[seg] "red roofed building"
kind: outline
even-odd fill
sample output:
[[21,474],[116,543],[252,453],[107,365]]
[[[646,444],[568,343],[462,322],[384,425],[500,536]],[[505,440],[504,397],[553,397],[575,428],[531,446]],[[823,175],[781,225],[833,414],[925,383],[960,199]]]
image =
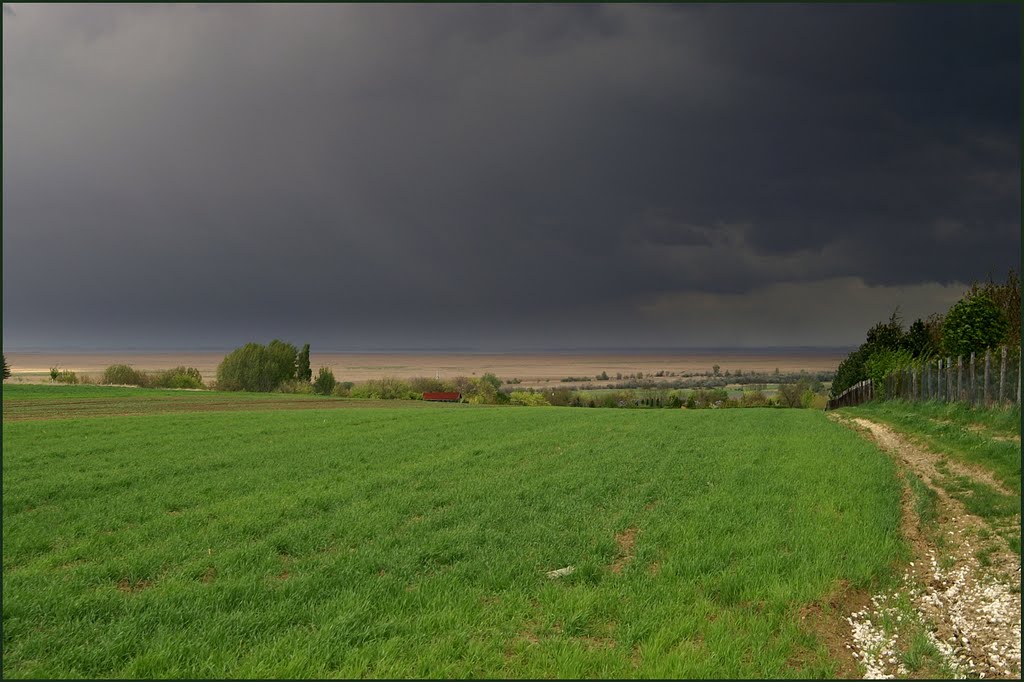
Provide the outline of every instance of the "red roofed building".
[[435,401],[458,402],[461,398],[461,394],[457,392],[423,392],[423,400],[428,401]]

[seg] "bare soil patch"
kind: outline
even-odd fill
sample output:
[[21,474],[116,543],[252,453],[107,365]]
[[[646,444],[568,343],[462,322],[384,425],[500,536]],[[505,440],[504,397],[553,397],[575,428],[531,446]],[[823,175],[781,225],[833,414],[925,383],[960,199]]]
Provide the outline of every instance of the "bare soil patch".
[[616,574],[620,573],[623,569],[634,557],[633,550],[639,530],[635,527],[631,527],[620,533],[615,536],[615,541],[619,549],[620,555],[611,566],[611,571]]
[[138,593],[152,586],[152,582],[147,580],[142,580],[133,582],[126,578],[123,578],[117,582],[117,589],[124,593]]
[[[870,603],[870,594],[862,590],[852,590],[845,581],[839,584],[828,597],[820,602],[802,607],[798,614],[801,622],[816,634],[818,638],[826,647],[837,664],[836,677],[845,679],[860,677],[857,658],[849,644],[850,639],[849,626],[845,619],[846,615],[863,608]],[[797,656],[789,661],[789,666],[795,669],[801,668],[805,662],[801,657]]]

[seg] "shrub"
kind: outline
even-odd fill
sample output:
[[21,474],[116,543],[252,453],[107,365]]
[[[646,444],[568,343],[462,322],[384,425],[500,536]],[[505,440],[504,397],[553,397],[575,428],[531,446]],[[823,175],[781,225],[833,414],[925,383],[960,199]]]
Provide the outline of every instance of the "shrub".
[[332,371],[326,367],[321,367],[313,385],[313,392],[320,395],[331,395],[337,383]]
[[580,403],[575,392],[567,388],[562,387],[554,389],[548,389],[542,394],[549,405],[554,406],[571,406]]
[[219,365],[217,371],[217,388],[230,391],[241,390],[259,392],[268,392],[274,390],[284,382],[295,378],[297,349],[292,345],[276,340],[266,346],[256,343],[249,343],[229,353]]
[[449,392],[455,390],[450,383],[437,378],[423,377],[417,377],[408,380],[411,390],[421,393],[428,392]]
[[392,400],[397,399],[407,400],[422,399],[422,392],[415,391],[409,383],[392,377],[369,380],[360,384],[355,385],[350,389],[349,394],[352,398]]
[[157,388],[186,389],[200,389],[205,387],[199,370],[192,367],[179,366],[171,369],[162,371],[147,377],[143,375],[149,386]]
[[105,369],[101,378],[101,383],[111,385],[127,385],[144,387],[149,385],[149,378],[142,372],[124,364],[110,365]]
[[739,402],[741,407],[768,407],[774,405],[773,401],[769,398],[760,390],[755,390],[749,393],[744,393],[741,397]]
[[783,407],[794,408],[799,408],[803,407],[803,394],[807,389],[798,383],[789,383],[780,385],[777,393],[779,405]]
[[881,349],[874,352],[865,362],[865,371],[867,378],[872,379],[875,395],[881,398],[886,398],[886,384],[885,379],[893,372],[898,369],[909,366],[913,360],[913,352],[908,349],[895,350],[889,349]]
[[530,406],[545,406],[549,404],[543,395],[539,393],[524,391],[514,391],[509,396],[511,404],[515,405]]
[[347,381],[345,382],[337,382],[331,394],[337,397],[349,397],[354,384],[355,383]]
[[281,383],[278,387],[274,389],[274,392],[286,394],[313,394],[313,385],[308,382],[297,379],[291,379]]
[[694,391],[688,398],[686,404],[688,408],[704,408],[728,406],[729,399],[727,390],[721,388],[711,389],[705,389],[701,388]]
[[11,369],[6,361],[6,357],[7,356],[3,355],[3,379],[10,378],[11,374]]
[[58,370],[55,368],[51,368],[51,377],[56,383],[71,384],[78,384],[78,379],[76,373],[70,370]]

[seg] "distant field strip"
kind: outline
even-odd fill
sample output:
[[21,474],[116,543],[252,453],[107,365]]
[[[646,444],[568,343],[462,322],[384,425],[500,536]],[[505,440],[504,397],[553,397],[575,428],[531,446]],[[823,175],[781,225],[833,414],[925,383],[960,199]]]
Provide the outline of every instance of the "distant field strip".
[[[396,406],[394,401],[343,399],[310,395],[233,393],[229,392],[142,389],[136,388],[77,386],[65,387],[14,385],[4,387],[3,419],[12,421],[43,419],[215,411],[323,409],[334,409]],[[402,406],[443,408],[443,405],[418,401],[404,401]],[[446,405],[450,409],[459,405]]]
[[[857,434],[811,410],[590,410],[566,408],[390,408],[203,413],[12,422],[3,428],[3,669],[6,677],[710,677],[816,677],[837,675],[837,660],[800,613],[810,604],[825,604],[838,588],[869,589],[907,554],[899,535],[901,486],[889,459]],[[550,579],[547,573],[572,566],[571,574]]]

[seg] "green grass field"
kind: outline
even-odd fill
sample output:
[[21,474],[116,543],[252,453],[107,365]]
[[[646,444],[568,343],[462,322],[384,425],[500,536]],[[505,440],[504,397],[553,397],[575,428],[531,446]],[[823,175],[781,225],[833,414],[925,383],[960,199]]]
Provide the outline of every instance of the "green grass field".
[[337,409],[393,406],[400,404],[407,407],[450,408],[458,409],[459,405],[405,401],[398,403],[394,401],[346,399],[306,394],[257,393],[192,390],[155,389],[108,386],[4,385],[3,416],[6,421],[79,417],[116,416],[213,411],[319,409]]
[[[259,411],[261,396],[228,411],[7,421],[3,430],[3,672],[6,677],[811,677],[835,675],[837,665],[818,636],[799,615],[804,607],[827,599],[840,585],[867,589],[888,579],[905,550],[898,533],[900,485],[890,460],[857,434],[811,410],[603,410],[425,405],[401,407]],[[48,399],[26,393],[49,387],[6,387],[3,404]],[[576,572],[552,581],[544,573],[568,566]]]

